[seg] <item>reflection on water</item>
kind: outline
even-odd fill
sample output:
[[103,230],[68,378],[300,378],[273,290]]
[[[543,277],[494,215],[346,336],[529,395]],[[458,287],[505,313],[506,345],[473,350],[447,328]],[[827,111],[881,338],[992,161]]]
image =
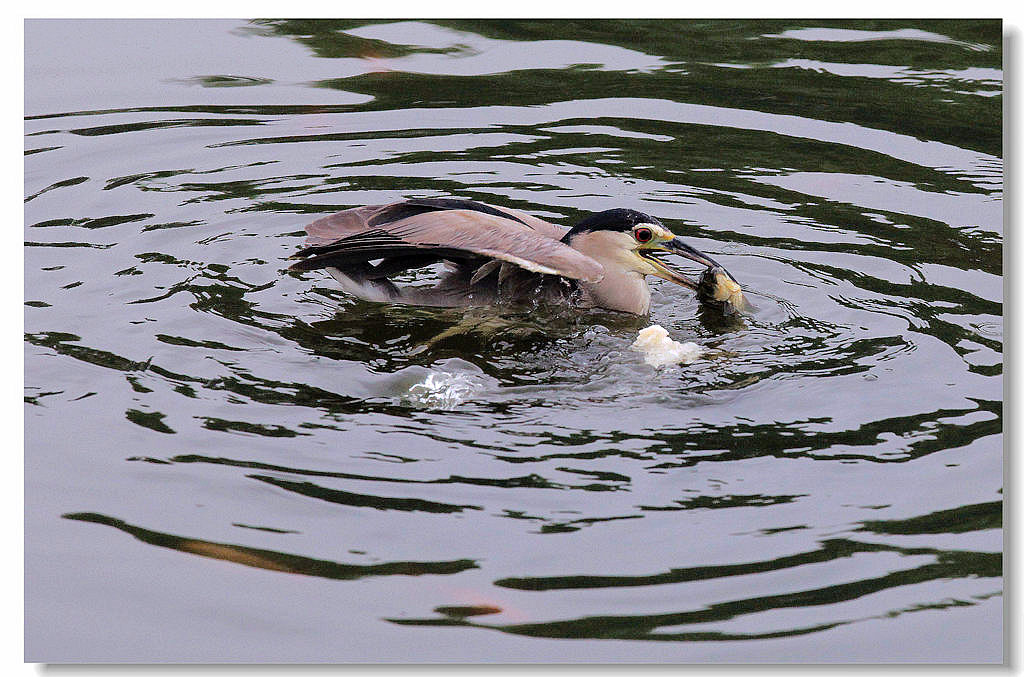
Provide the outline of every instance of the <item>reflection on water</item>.
[[[26,653],[28,660],[505,661],[1001,661],[1002,520],[1002,63],[1000,24],[995,21],[486,21],[32,21],[26,25],[25,183]],[[446,309],[388,306],[351,299],[326,275],[284,271],[308,221],[340,209],[411,197],[460,197],[520,209],[564,225],[613,206],[649,212],[734,273],[757,310],[741,318],[706,312],[685,288],[655,282],[650,318],[552,308]],[[691,364],[656,370],[629,346],[652,323],[705,351]],[[409,272],[402,283],[430,285],[439,272]]]
[[96,523],[111,526],[131,535],[144,543],[179,550],[187,553],[234,562],[248,566],[283,572],[335,579],[348,580],[371,576],[442,574],[452,574],[477,567],[476,563],[467,560],[448,562],[393,562],[385,564],[368,566],[348,565],[277,552],[186,538],[164,533],[156,532],[128,524],[121,520],[93,513],[76,513],[62,516],[67,519]]
[[[451,619],[390,619],[394,623],[406,625],[466,625],[531,636],[563,638],[629,639],[703,641],[751,640],[792,636],[821,631],[864,619],[847,619],[807,626],[757,633],[738,633],[715,631],[666,631],[662,629],[732,620],[745,614],[763,613],[778,609],[837,604],[892,587],[924,583],[932,580],[978,576],[995,577],[1001,575],[1001,556],[997,554],[965,553],[939,553],[922,549],[892,549],[902,555],[935,555],[932,563],[854,582],[778,595],[771,595],[718,603],[697,610],[644,616],[592,616],[572,620],[532,624],[490,625]],[[711,568],[674,570],[668,580],[615,579],[610,585],[623,586],[706,580],[718,577],[757,573],[855,555],[864,552],[883,552],[891,549],[840,540],[822,542],[822,550],[784,562],[759,562],[720,571]],[[949,601],[943,603],[886,611],[887,618],[923,609],[967,605],[971,602]]]

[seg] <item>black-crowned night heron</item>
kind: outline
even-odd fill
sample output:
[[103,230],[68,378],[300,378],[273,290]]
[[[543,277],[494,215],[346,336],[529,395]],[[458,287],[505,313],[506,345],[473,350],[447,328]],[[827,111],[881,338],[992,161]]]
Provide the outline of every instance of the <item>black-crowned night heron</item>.
[[[723,279],[736,280],[711,258],[683,242],[654,217],[630,209],[614,209],[594,214],[572,228],[556,225],[517,210],[460,199],[413,199],[385,205],[373,205],[346,210],[317,220],[307,227],[307,246],[292,257],[302,259],[290,267],[294,270],[327,269],[346,291],[365,300],[404,304],[452,307],[526,302],[567,303],[584,308],[595,307],[643,315],[650,311],[650,290],[645,279],[650,274],[698,291],[706,291],[705,274],[698,283],[655,257],[656,253],[676,253],[704,265]],[[400,288],[387,278],[396,274],[443,261],[450,265],[438,284],[430,289]],[[714,303],[713,290],[703,299]]]

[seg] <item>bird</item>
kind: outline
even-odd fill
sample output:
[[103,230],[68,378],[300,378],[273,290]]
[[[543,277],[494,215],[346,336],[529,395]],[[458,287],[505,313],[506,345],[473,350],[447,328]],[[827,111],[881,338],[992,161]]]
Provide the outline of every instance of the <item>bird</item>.
[[[662,278],[697,292],[698,297],[714,305],[714,279],[736,279],[713,259],[684,242],[657,218],[632,209],[618,208],[591,214],[571,227],[551,223],[522,211],[459,198],[415,198],[384,204],[355,207],[319,219],[306,226],[306,245],[290,258],[299,260],[288,268],[294,271],[325,269],[339,282],[343,290],[363,300],[397,304],[448,307],[534,303],[557,303],[582,308],[596,308],[644,316],[650,312],[651,295],[646,276]],[[443,261],[448,269],[433,288],[399,287],[390,278],[408,270],[432,265]],[[678,254],[707,267],[699,282],[663,262],[658,254]]]

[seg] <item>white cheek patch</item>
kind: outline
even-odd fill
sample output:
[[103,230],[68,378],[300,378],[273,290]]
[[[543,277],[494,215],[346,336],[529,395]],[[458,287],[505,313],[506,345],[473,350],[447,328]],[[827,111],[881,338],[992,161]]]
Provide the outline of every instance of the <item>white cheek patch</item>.
[[651,230],[657,240],[669,240],[674,238],[675,236],[672,232],[659,225],[644,223],[646,224],[641,224],[637,227],[645,227]]

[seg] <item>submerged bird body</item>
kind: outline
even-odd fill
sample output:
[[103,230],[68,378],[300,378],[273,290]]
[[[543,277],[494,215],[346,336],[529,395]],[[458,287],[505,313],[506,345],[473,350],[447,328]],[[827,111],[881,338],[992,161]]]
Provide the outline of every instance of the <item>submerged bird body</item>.
[[[556,225],[517,210],[460,199],[415,199],[384,205],[373,205],[346,210],[317,220],[307,227],[307,246],[292,257],[302,259],[290,267],[294,270],[327,269],[345,291],[365,300],[425,306],[454,306],[535,303],[569,304],[580,308],[597,307],[643,315],[650,309],[650,290],[644,277],[654,274],[697,291],[699,284],[654,258],[652,251],[674,252],[724,272],[712,259],[680,241],[654,217],[631,210],[615,209],[592,215],[572,228]],[[437,285],[430,289],[398,287],[389,278],[407,270],[443,262],[448,268]]]

